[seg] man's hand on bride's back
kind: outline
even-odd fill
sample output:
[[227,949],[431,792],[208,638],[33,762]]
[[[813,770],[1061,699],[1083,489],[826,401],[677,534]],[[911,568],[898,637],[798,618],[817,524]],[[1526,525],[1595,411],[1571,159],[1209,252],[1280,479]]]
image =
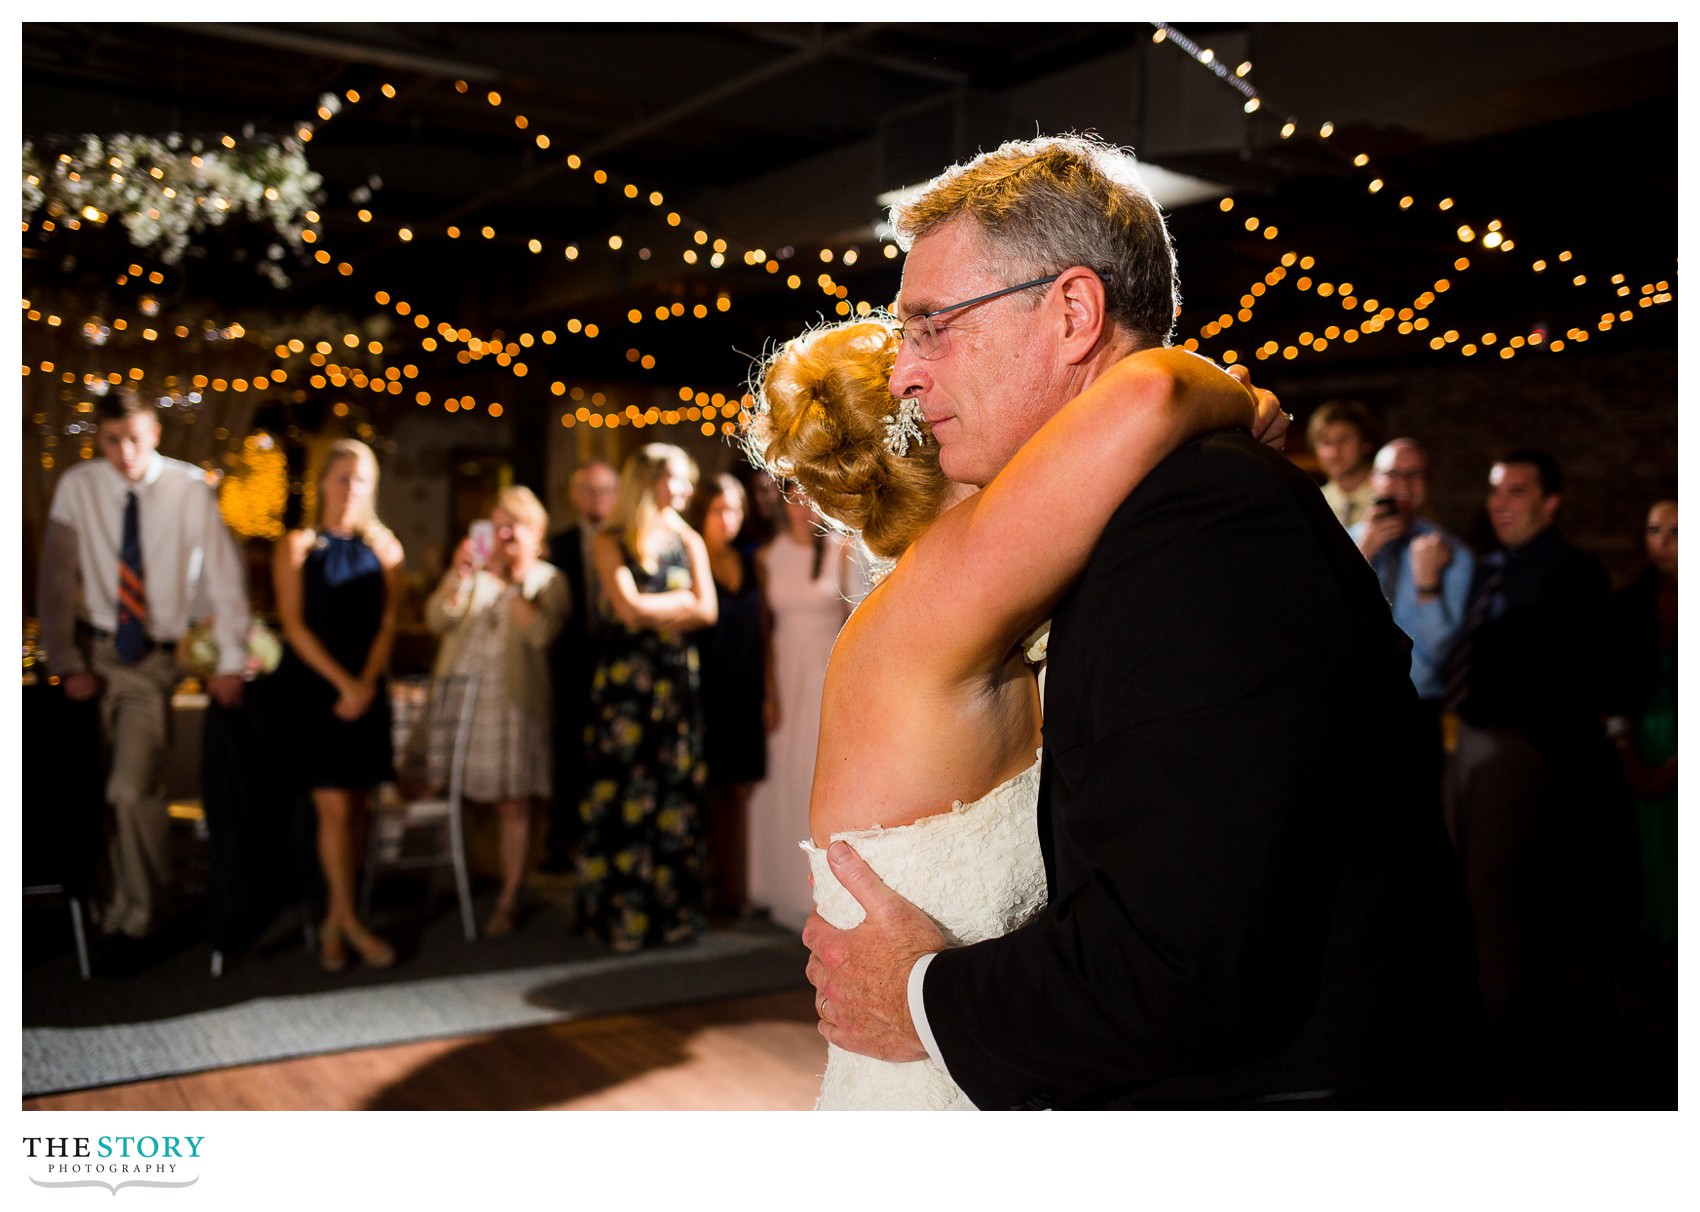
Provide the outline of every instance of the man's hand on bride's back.
[[921,956],[944,949],[945,940],[930,918],[885,885],[847,843],[834,842],[828,852],[833,874],[862,906],[867,916],[860,925],[846,931],[834,928],[816,913],[810,915],[801,937],[811,953],[806,976],[815,987],[821,1034],[834,1046],[888,1061],[917,1061],[926,1057],[909,1012],[907,990],[910,971]]
[[1252,384],[1249,368],[1239,363],[1226,368],[1228,374],[1246,386],[1254,395],[1256,402],[1256,416],[1251,427],[1254,437],[1278,451],[1283,450],[1287,432],[1293,417],[1283,410],[1275,394]]

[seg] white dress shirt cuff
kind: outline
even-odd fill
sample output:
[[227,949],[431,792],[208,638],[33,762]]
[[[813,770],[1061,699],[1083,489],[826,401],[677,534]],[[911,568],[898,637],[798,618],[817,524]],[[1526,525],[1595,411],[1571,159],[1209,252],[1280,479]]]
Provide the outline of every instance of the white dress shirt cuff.
[[942,1057],[926,1016],[923,994],[924,975],[937,952],[924,955],[913,965],[908,979],[907,990],[908,1005],[916,1032],[929,1057],[948,1074],[948,1069]]

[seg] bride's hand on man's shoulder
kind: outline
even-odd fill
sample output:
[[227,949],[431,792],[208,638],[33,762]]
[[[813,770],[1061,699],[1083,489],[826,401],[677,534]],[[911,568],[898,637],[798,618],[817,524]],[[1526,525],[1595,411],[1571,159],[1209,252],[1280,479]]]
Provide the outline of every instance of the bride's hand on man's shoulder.
[[1245,386],[1253,394],[1256,405],[1256,415],[1251,427],[1252,435],[1263,443],[1278,451],[1284,450],[1286,436],[1293,419],[1291,414],[1283,410],[1274,392],[1252,385],[1249,368],[1239,363],[1226,368],[1227,373]]

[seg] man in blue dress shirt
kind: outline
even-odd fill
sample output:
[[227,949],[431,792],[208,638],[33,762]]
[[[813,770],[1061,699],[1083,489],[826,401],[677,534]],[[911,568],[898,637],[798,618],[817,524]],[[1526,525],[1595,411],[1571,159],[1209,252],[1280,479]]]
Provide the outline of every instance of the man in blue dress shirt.
[[1446,662],[1465,619],[1475,561],[1464,542],[1420,514],[1426,501],[1428,458],[1420,444],[1410,437],[1390,439],[1375,455],[1369,484],[1374,497],[1369,514],[1348,530],[1377,575],[1397,626],[1412,640],[1411,677],[1422,706],[1424,773],[1438,806],[1442,792],[1445,764],[1442,718],[1447,690]]
[[1426,501],[1428,464],[1426,453],[1414,439],[1400,436],[1387,442],[1375,456],[1371,478],[1375,502],[1369,515],[1350,528],[1351,535],[1378,576],[1394,620],[1412,641],[1411,677],[1418,694],[1431,716],[1436,730],[1434,751],[1438,779],[1439,721],[1446,690],[1445,663],[1464,620],[1475,563],[1468,546],[1421,514]]

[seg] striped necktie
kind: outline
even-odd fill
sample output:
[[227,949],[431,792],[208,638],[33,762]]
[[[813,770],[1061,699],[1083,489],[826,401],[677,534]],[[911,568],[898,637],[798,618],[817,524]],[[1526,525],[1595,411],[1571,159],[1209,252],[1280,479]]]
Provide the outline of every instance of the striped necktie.
[[135,663],[146,654],[148,644],[146,631],[147,603],[139,529],[139,509],[137,495],[133,491],[127,494],[120,552],[117,601],[118,617],[115,640],[118,655],[125,663]]
[[1444,699],[1445,710],[1458,712],[1469,697],[1472,649],[1479,629],[1496,616],[1498,605],[1497,601],[1504,582],[1507,554],[1497,553],[1486,558],[1478,568],[1478,580],[1474,588],[1463,624],[1458,632],[1446,664],[1447,682]]

